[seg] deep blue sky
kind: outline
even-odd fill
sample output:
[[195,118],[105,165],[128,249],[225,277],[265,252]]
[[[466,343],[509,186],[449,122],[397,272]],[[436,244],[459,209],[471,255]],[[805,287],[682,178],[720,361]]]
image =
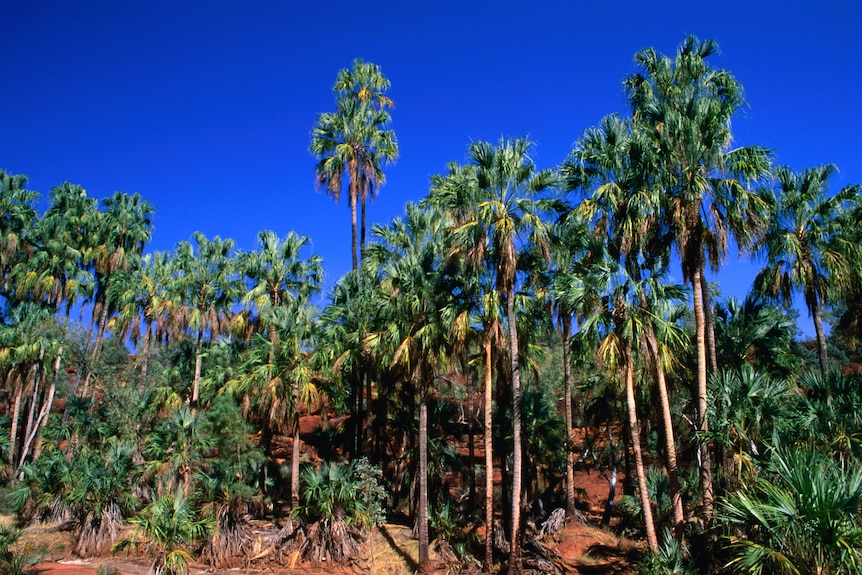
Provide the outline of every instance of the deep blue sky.
[[[387,183],[369,213],[370,222],[386,222],[401,213],[404,203],[426,195],[429,175],[443,171],[448,160],[463,160],[470,140],[527,135],[537,142],[535,157],[540,168],[560,164],[580,134],[609,112],[626,112],[621,80],[634,71],[633,54],[649,45],[671,55],[686,34],[718,40],[722,53],[712,64],[730,69],[745,87],[749,107],[734,122],[737,145],[759,144],[776,150],[776,161],[798,169],[826,162],[836,163],[841,171],[832,188],[861,181],[862,87],[862,10],[854,1],[710,2],[530,2],[495,1],[375,2],[202,1],[153,2],[6,0],[0,8],[3,30],[0,34],[0,169],[30,175],[29,187],[47,196],[51,187],[67,180],[84,186],[97,199],[117,191],[139,192],[157,208],[152,249],[169,249],[196,231],[235,239],[241,249],[253,249],[258,230],[271,228],[283,236],[290,230],[312,237],[315,252],[323,255],[330,283],[350,268],[349,210],[314,189],[314,159],[306,149],[317,113],[335,108],[331,87],[337,73],[358,57],[377,63],[392,83],[393,117],[402,157],[387,171]],[[724,294],[745,296],[754,272],[732,254],[719,279]]]

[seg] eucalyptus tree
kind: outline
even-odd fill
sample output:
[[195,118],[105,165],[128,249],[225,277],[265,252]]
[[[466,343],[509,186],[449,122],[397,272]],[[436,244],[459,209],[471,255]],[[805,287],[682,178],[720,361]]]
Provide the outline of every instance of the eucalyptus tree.
[[398,146],[394,131],[388,128],[391,118],[388,110],[393,102],[384,94],[390,84],[377,65],[356,59],[351,70],[344,69],[339,72],[333,90],[336,95],[336,111],[319,114],[312,132],[310,151],[319,160],[316,169],[318,185],[325,185],[336,202],[340,199],[345,176],[348,181],[348,205],[351,211],[352,251],[353,270],[358,269],[361,258],[357,254],[357,223],[356,218],[357,202],[362,206],[362,239],[360,250],[364,249],[366,199],[373,197],[385,180],[383,166],[395,160],[398,155]]
[[760,251],[767,263],[755,280],[756,287],[762,294],[787,306],[791,305],[794,292],[802,291],[807,310],[814,323],[821,374],[825,375],[828,370],[826,337],[823,325],[823,313],[846,284],[854,264],[858,261],[859,246],[851,243],[841,227],[843,211],[850,209],[862,188],[856,185],[848,185],[833,195],[828,194],[829,179],[836,173],[837,167],[831,163],[797,173],[785,166],[776,169],[776,189],[771,193],[765,192],[763,196],[769,207],[769,224]]
[[140,267],[130,270],[121,270],[112,281],[108,289],[108,297],[116,303],[118,310],[117,323],[120,333],[129,334],[136,345],[141,337],[141,351],[136,360],[140,368],[138,391],[143,394],[147,384],[147,372],[150,356],[150,348],[153,337],[164,338],[168,335],[170,316],[178,304],[170,285],[173,279],[171,253],[159,251],[143,256]]
[[[592,228],[595,241],[605,242],[605,247],[588,246],[584,249],[587,257],[582,263],[584,270],[597,263],[588,260],[603,251],[623,267],[634,283],[662,277],[666,268],[665,238],[659,224],[660,198],[653,174],[656,168],[649,144],[628,120],[612,115],[603,119],[598,126],[587,130],[577,143],[562,168],[567,191],[578,191],[586,196],[576,208],[577,215]],[[664,305],[663,298],[680,297],[680,291],[665,281],[653,282],[651,290],[643,289],[638,291],[641,328],[645,348],[653,367],[662,415],[667,466],[675,532],[680,536],[685,523],[678,478],[675,438],[666,379],[665,359],[669,356],[667,346],[658,339],[661,333],[673,339],[674,329],[668,329],[660,308]],[[569,285],[577,294],[582,288],[576,282]]]
[[[708,266],[717,271],[726,254],[731,234],[740,247],[749,247],[764,224],[763,202],[746,184],[765,176],[770,167],[769,152],[757,145],[732,149],[731,118],[745,104],[741,85],[728,70],[711,67],[707,60],[717,52],[717,44],[712,40],[701,41],[690,35],[679,46],[673,59],[650,48],[636,54],[635,60],[641,71],[626,78],[624,84],[633,114],[634,127],[648,139],[657,167],[654,174],[663,194],[662,221],[671,234],[681,261],[683,278],[691,287],[696,329],[698,417],[698,430],[702,435],[708,433],[707,404],[707,383],[708,365],[715,369],[714,341],[705,271]],[[702,444],[700,456],[704,516],[712,516],[713,492],[710,455],[707,444]]]
[[195,232],[194,239],[197,249],[189,241],[182,241],[177,244],[175,252],[175,287],[178,291],[178,304],[174,321],[191,334],[195,342],[195,364],[190,404],[193,409],[197,407],[200,395],[201,367],[205,344],[210,343],[228,332],[233,313],[232,309],[239,299],[240,285],[236,259],[233,253],[234,241],[228,238],[224,239],[217,236],[210,240],[201,232]]
[[373,234],[382,241],[371,245],[369,261],[381,268],[381,282],[375,307],[378,314],[386,318],[381,330],[368,335],[369,348],[388,348],[386,355],[391,358],[390,365],[398,368],[413,381],[418,394],[419,410],[419,498],[418,513],[419,559],[420,568],[424,570],[429,566],[428,501],[428,394],[437,375],[442,371],[451,352],[447,326],[440,316],[447,294],[441,267],[441,235],[445,222],[441,212],[407,203],[403,217],[392,222],[389,227],[375,226]]

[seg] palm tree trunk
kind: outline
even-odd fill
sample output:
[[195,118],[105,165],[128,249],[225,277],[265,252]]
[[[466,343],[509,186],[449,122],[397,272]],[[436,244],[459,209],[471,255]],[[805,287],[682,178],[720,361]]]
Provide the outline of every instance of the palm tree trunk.
[[141,370],[139,381],[139,394],[143,394],[146,388],[146,380],[149,354],[150,334],[151,326],[148,321],[144,336],[142,345]]
[[42,446],[41,441],[41,433],[44,428],[44,420],[51,410],[56,389],[56,385],[62,361],[63,347],[60,346],[55,359],[53,379],[45,406],[43,409],[45,414],[40,416],[39,423],[37,427],[37,433],[34,441],[33,454],[33,460],[37,461],[40,455]]
[[419,436],[419,507],[418,511],[419,565],[421,572],[429,572],[429,542],[428,519],[428,422],[427,407],[424,382],[420,382]]
[[707,351],[709,362],[709,373],[716,373],[718,370],[713,313],[713,308],[706,278],[705,273],[701,275],[701,289],[704,313],[706,334]]
[[634,392],[634,368],[631,355],[630,343],[628,341],[624,369],[626,394],[630,435],[635,462],[635,465],[647,539],[650,548],[654,550],[658,549],[658,543],[646,479],[646,475],[639,435],[639,428],[636,402]]
[[681,538],[684,525],[684,513],[680,491],[676,450],[674,433],[665,373],[658,350],[658,346],[653,325],[648,322],[647,329],[647,342],[656,372],[656,384],[658,389],[665,435],[666,449],[666,461],[669,484],[669,488],[673,512],[674,532],[677,538]]
[[[357,270],[359,266],[359,262],[357,256],[357,210],[356,203],[357,199],[354,193],[351,192],[350,201],[352,236],[352,246],[351,250],[353,270]],[[351,181],[351,188],[353,185]]]
[[38,367],[42,365],[45,349],[43,344],[40,348],[39,358],[32,368],[31,378],[32,396],[28,412],[27,421],[23,437],[24,441],[22,445],[22,453],[19,459],[18,470],[23,464],[23,460],[25,455],[25,449],[29,450],[28,442],[32,440],[33,428],[35,420],[35,416],[36,406],[38,405],[40,381],[44,379],[44,370],[42,370],[42,375],[40,376]]
[[360,230],[360,263],[364,260],[365,256],[366,230],[366,194],[363,189],[361,197]]
[[103,302],[100,307],[98,328],[96,338],[91,351],[90,362],[85,380],[83,389],[81,391],[81,397],[86,398],[90,382],[95,365],[98,358],[107,323],[107,302]]
[[575,455],[572,446],[573,420],[571,371],[569,345],[569,337],[571,326],[571,316],[567,313],[562,316],[562,326],[561,337],[563,348],[564,409],[565,413],[566,431],[566,512],[569,517],[573,517],[575,513],[574,468]]
[[299,418],[299,413],[294,414],[294,426],[293,441],[291,457],[291,507],[293,511],[298,508],[300,500],[300,448],[301,444]]
[[484,368],[484,440],[485,462],[485,559],[483,568],[486,573],[490,573],[493,566],[493,531],[494,525],[493,494],[493,476],[494,472],[492,439],[493,425],[492,419],[493,393],[492,339],[490,327],[486,327],[483,334]]
[[14,459],[16,450],[18,423],[23,392],[23,382],[19,377],[15,378],[16,384],[11,416],[10,433],[10,445],[7,460],[10,465],[14,465]]
[[512,475],[512,512],[509,571],[509,575],[520,575],[522,571],[520,551],[522,468],[522,456],[521,433],[522,421],[518,337],[514,306],[514,288],[510,287],[507,294],[507,312],[509,327],[512,379],[513,454]]
[[818,354],[819,364],[822,376],[825,378],[828,372],[828,366],[827,343],[822,321],[822,316],[819,302],[815,300],[815,305],[811,307],[811,313],[815,329],[815,333],[818,347]]
[[[41,426],[51,409],[56,388],[56,376],[59,370],[62,354],[62,347],[61,347],[55,360],[54,373],[54,377],[51,382],[43,404],[37,417],[32,423],[32,427],[26,435],[19,460],[18,470],[19,472],[24,463],[34,441],[38,437]],[[31,414],[36,402],[36,398],[34,395],[34,403],[31,407]],[[34,448],[34,461],[37,456],[36,450]],[[38,440],[36,443],[38,449]]]
[[697,287],[701,285],[703,267],[700,263],[696,268],[692,282],[692,289],[696,331],[697,369],[697,380],[698,432],[702,434],[699,447],[700,457],[700,480],[702,495],[704,517],[708,524],[713,514],[713,489],[711,455],[708,442],[705,438],[709,430],[707,411],[707,361],[706,338],[706,321],[702,296],[703,292]]
[[192,397],[190,403],[191,410],[196,410],[198,405],[200,390],[200,382],[202,363],[202,353],[203,337],[202,332],[199,332],[197,339],[195,354],[195,369],[193,379],[193,384]]

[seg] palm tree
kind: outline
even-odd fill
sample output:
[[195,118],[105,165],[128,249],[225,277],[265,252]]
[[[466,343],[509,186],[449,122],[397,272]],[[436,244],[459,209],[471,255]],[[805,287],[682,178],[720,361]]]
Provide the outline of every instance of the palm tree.
[[775,449],[768,469],[752,486],[733,494],[721,501],[718,519],[727,526],[724,542],[731,556],[727,566],[734,572],[741,573],[793,575],[837,574],[858,572],[862,559],[862,521],[859,510],[862,499],[862,473],[858,466],[842,465],[810,449],[790,450],[784,447]]
[[27,177],[22,175],[11,175],[0,169],[0,294],[6,295],[10,291],[6,284],[6,276],[20,259],[22,253],[26,253],[29,244],[28,237],[36,223],[36,211],[34,203],[38,197],[37,193],[25,189]]
[[[712,68],[706,60],[718,51],[716,42],[689,36],[679,45],[674,60],[650,48],[640,52],[634,57],[642,72],[629,76],[624,83],[632,110],[635,129],[645,133],[657,163],[656,182],[663,191],[663,220],[672,235],[681,260],[683,279],[691,285],[696,329],[698,415],[698,432],[708,434],[707,403],[707,385],[708,365],[715,369],[715,356],[705,272],[708,264],[715,271],[726,256],[729,237],[733,233],[740,248],[750,245],[763,223],[763,204],[745,184],[766,174],[769,168],[769,151],[755,146],[731,149],[731,118],[744,103],[741,86],[728,70]],[[701,444],[701,484],[704,514],[707,519],[712,515],[713,495],[710,455],[707,444]]]
[[[458,318],[452,321],[453,327],[460,326],[461,331],[477,322],[481,327],[483,410],[483,427],[485,466],[485,554],[484,569],[489,573],[493,566],[494,533],[493,444],[493,376],[497,360],[495,353],[504,340],[499,294],[494,288],[494,272],[488,264],[488,231],[475,223],[475,206],[479,200],[477,195],[478,185],[475,166],[451,163],[447,175],[434,175],[427,203],[445,211],[453,222],[445,234],[447,263],[453,268],[453,276],[461,279],[461,288],[453,291],[461,294],[460,302],[455,302],[453,312]],[[462,334],[456,338],[468,339]]]
[[[580,190],[589,194],[576,209],[579,216],[592,227],[597,240],[606,242],[609,253],[620,263],[635,282],[645,278],[659,277],[664,273],[666,244],[658,224],[659,195],[652,176],[655,166],[648,144],[639,132],[633,131],[631,123],[617,116],[607,116],[597,127],[589,129],[578,142],[562,168],[567,190]],[[674,519],[674,529],[679,536],[685,523],[678,479],[676,450],[665,369],[668,348],[659,344],[658,333],[670,335],[672,331],[660,330],[662,314],[648,301],[650,297],[672,297],[679,294],[662,282],[655,284],[650,296],[646,291],[639,292],[644,342],[654,369],[665,434],[666,460]],[[598,250],[587,248],[587,255],[595,254]]]
[[351,211],[352,249],[353,270],[358,269],[361,258],[357,256],[357,230],[356,211],[358,201],[362,206],[362,242],[360,248],[364,247],[366,199],[373,196],[386,179],[381,167],[395,160],[398,155],[398,146],[393,130],[387,128],[391,118],[387,108],[392,107],[392,101],[383,94],[390,82],[382,75],[378,66],[356,59],[352,70],[340,70],[333,89],[336,94],[336,112],[320,113],[312,132],[310,150],[319,161],[316,167],[318,185],[325,185],[336,202],[340,199],[344,178],[348,179],[348,205]]
[[109,285],[108,297],[116,302],[119,311],[118,322],[121,334],[129,333],[135,344],[142,335],[142,346],[138,361],[140,372],[138,389],[142,394],[146,387],[148,365],[150,356],[150,348],[152,337],[167,334],[169,317],[177,304],[170,291],[172,275],[170,254],[165,251],[143,255],[141,265],[133,270],[122,270]]
[[827,348],[822,316],[850,274],[850,266],[854,259],[852,255],[859,248],[849,243],[840,226],[842,213],[858,195],[861,188],[853,185],[847,186],[832,196],[827,195],[828,181],[837,170],[836,165],[828,164],[795,173],[784,165],[776,170],[777,188],[772,194],[765,192],[764,197],[770,208],[770,221],[760,250],[767,262],[755,280],[756,289],[768,297],[789,307],[794,291],[802,291],[808,312],[814,323],[821,374],[825,375],[828,369]]
[[152,216],[155,208],[137,193],[131,195],[117,191],[111,197],[103,199],[104,212],[95,212],[95,240],[88,258],[92,261],[95,283],[93,322],[97,325],[96,338],[90,352],[90,365],[81,395],[86,396],[89,383],[107,325],[108,318],[115,309],[115,303],[108,298],[109,285],[114,275],[121,270],[129,270],[138,267],[145,246],[151,238],[153,229]]
[[195,366],[190,404],[193,409],[197,407],[200,393],[201,367],[204,343],[213,341],[228,331],[233,307],[239,296],[239,279],[236,270],[236,261],[232,253],[234,246],[233,240],[216,237],[210,240],[201,232],[196,232],[194,236],[197,252],[190,242],[183,241],[178,244],[175,251],[176,275],[175,285],[179,292],[178,300],[183,303],[177,308],[176,323],[190,331],[195,341]]
[[[309,238],[290,232],[282,241],[274,232],[268,230],[258,233],[259,250],[239,255],[239,265],[251,284],[241,301],[248,308],[258,312],[253,322],[256,333],[266,334],[268,357],[260,361],[254,359],[264,370],[248,370],[241,386],[246,392],[259,393],[258,385],[265,391],[257,397],[264,399],[259,407],[264,413],[261,441],[266,454],[270,455],[273,424],[278,428],[283,415],[280,408],[288,398],[279,398],[277,382],[289,385],[293,380],[285,377],[292,370],[296,370],[304,355],[301,343],[306,341],[311,321],[304,312],[311,296],[319,291],[323,279],[322,260],[317,254],[303,260],[301,253],[310,243]],[[298,503],[299,458],[298,420],[295,416],[294,460],[296,467],[292,475],[293,485],[292,494],[294,508]],[[283,343],[279,341],[282,330],[289,339]],[[292,412],[298,413],[298,406],[294,403]],[[301,326],[304,331],[301,336],[296,329]],[[298,320],[306,317],[305,323]],[[286,346],[290,349],[282,350]]]
[[494,271],[496,288],[501,300],[505,301],[509,336],[509,349],[511,364],[511,402],[513,417],[513,446],[512,501],[510,573],[520,573],[521,567],[520,553],[522,489],[521,388],[520,364],[515,302],[519,250],[525,241],[537,245],[545,245],[547,240],[547,226],[538,214],[539,205],[534,199],[534,195],[557,186],[557,174],[549,169],[537,171],[529,154],[532,144],[527,138],[501,139],[498,147],[484,141],[472,142],[467,153],[476,172],[475,215],[465,226],[476,226],[488,240],[487,254],[490,258],[489,267]]
[[369,334],[367,339],[370,348],[389,348],[390,366],[397,367],[413,381],[419,397],[419,500],[418,513],[419,559],[420,568],[427,569],[429,560],[428,503],[428,411],[427,398],[429,390],[451,351],[447,330],[440,315],[447,292],[442,282],[440,260],[441,231],[444,224],[442,214],[430,208],[423,210],[413,203],[408,203],[405,208],[405,216],[396,220],[387,228],[376,226],[373,233],[383,241],[372,245],[370,261],[381,268],[382,278],[377,307],[381,315],[387,319],[379,332]]
[[647,309],[642,309],[642,303],[646,292],[657,285],[657,279],[639,280],[631,276],[617,258],[605,249],[602,257],[598,257],[588,268],[583,280],[585,284],[578,299],[592,303],[596,306],[588,312],[576,338],[582,342],[598,341],[597,354],[603,364],[622,379],[625,392],[630,437],[647,540],[651,549],[658,549],[658,541],[652,512],[642,451],[635,393],[636,351],[641,348],[645,334],[643,316],[652,313]]

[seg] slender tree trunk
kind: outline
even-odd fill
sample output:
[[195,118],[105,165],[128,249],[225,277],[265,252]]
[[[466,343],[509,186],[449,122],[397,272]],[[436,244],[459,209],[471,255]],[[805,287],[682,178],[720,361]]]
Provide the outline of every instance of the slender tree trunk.
[[680,491],[675,440],[670,404],[664,368],[662,364],[654,329],[652,323],[647,324],[647,342],[656,372],[656,384],[658,389],[665,435],[666,449],[666,460],[670,494],[673,513],[674,531],[677,538],[681,538],[684,525],[684,513]]
[[429,572],[429,560],[428,504],[428,420],[425,387],[424,382],[420,382],[419,437],[419,507],[418,511],[419,565],[421,572]]
[[711,454],[706,436],[709,430],[707,411],[707,361],[706,338],[706,323],[702,296],[703,292],[699,288],[702,275],[702,264],[698,264],[692,282],[692,289],[696,331],[697,375],[698,431],[701,435],[699,449],[701,462],[700,475],[704,518],[708,524],[713,516],[713,503],[714,497],[713,488]]
[[17,433],[19,425],[19,418],[23,392],[23,382],[19,376],[15,378],[16,383],[11,417],[10,432],[10,446],[7,460],[10,465],[13,465],[17,446]]
[[815,333],[818,347],[818,353],[819,365],[822,376],[825,378],[828,373],[828,366],[827,343],[822,321],[822,316],[819,302],[815,300],[815,305],[812,306],[811,313],[815,329]]
[[202,333],[199,333],[197,339],[195,354],[195,369],[193,379],[193,385],[192,396],[190,406],[193,411],[197,409],[199,400],[200,390],[200,382],[202,363],[202,355],[203,337]]
[[507,296],[507,312],[509,327],[511,358],[512,380],[513,453],[512,476],[512,518],[511,529],[509,575],[519,575],[522,571],[520,548],[522,472],[522,454],[521,433],[522,429],[521,396],[518,339],[514,305],[514,288],[509,288]]
[[714,312],[705,273],[701,277],[701,288],[705,323],[707,351],[709,363],[709,373],[716,373],[718,370],[717,355],[714,324]]
[[142,345],[141,360],[141,369],[139,381],[139,394],[143,394],[146,388],[146,379],[149,355],[150,333],[151,327],[148,321],[144,336]]
[[611,475],[609,479],[609,487],[608,496],[606,502],[606,506],[602,516],[601,523],[602,527],[608,527],[609,525],[615,503],[615,496],[617,481],[617,466],[616,447],[610,432],[610,426],[608,426],[608,440],[611,458]]
[[575,506],[574,471],[575,454],[572,448],[572,438],[574,423],[574,417],[572,405],[572,389],[569,341],[571,326],[571,316],[567,313],[562,316],[562,327],[561,336],[563,352],[564,408],[566,427],[566,512],[569,517],[573,517],[576,511]]
[[[475,419],[474,415],[475,409],[474,387],[472,376],[468,373],[466,376],[466,380],[468,411],[467,419],[468,431],[468,450],[469,472],[469,489],[468,498],[469,512],[472,513],[475,509],[476,475],[475,472],[475,431],[474,427]],[[463,365],[466,366],[466,359]]]
[[40,349],[38,362],[34,364],[31,376],[32,397],[28,411],[27,421],[23,438],[22,448],[18,468],[19,470],[23,463],[23,459],[25,455],[25,449],[29,450],[28,442],[32,440],[35,418],[36,407],[39,402],[39,398],[40,380],[44,380],[44,370],[42,370],[42,375],[40,376],[38,367],[43,364],[45,349],[43,344]]
[[352,259],[352,269],[356,271],[359,267],[359,262],[357,256],[357,209],[356,205],[357,199],[355,194],[351,191],[350,201],[352,236],[352,247],[351,251]]
[[366,193],[363,192],[361,196],[360,231],[360,263],[364,261],[365,255],[366,231]]
[[493,463],[493,448],[492,444],[493,430],[492,414],[493,400],[493,391],[492,340],[490,327],[486,327],[483,334],[484,368],[483,378],[484,382],[484,440],[485,462],[485,559],[483,568],[486,573],[490,573],[493,566],[493,539],[494,521],[493,498],[494,494],[493,483],[494,468]]
[[642,507],[647,539],[650,548],[654,550],[658,549],[658,542],[647,484],[640,439],[636,400],[634,392],[634,369],[629,342],[627,346],[624,371],[628,417],[632,447],[635,461],[635,467],[638,478],[638,486]]
[[[32,429],[29,430],[25,438],[17,468],[19,472],[24,463],[34,441],[38,437],[41,426],[50,411],[53,401],[56,388],[56,375],[59,370],[59,366],[61,361],[62,351],[61,347],[55,360],[55,375],[51,382],[43,404],[36,419],[32,423]],[[36,403],[36,397],[34,394],[34,402],[31,408],[31,415]],[[34,461],[36,457],[34,449]]]
[[56,389],[56,382],[59,374],[62,361],[63,347],[60,345],[57,355],[55,359],[53,380],[51,385],[46,403],[43,409],[45,414],[40,416],[37,426],[37,433],[33,445],[33,460],[36,461],[40,457],[42,447],[41,438],[42,431],[44,428],[44,419],[50,414]]
[[100,308],[98,328],[95,342],[94,342],[90,357],[90,364],[87,371],[87,375],[84,382],[84,386],[81,392],[81,397],[85,398],[87,395],[93,371],[95,368],[97,359],[98,359],[107,323],[107,302],[103,302]]
[[[301,443],[299,419],[299,412],[296,411],[294,417],[293,442],[291,457],[291,508],[294,510],[298,508],[300,500],[300,451]],[[294,391],[295,400],[298,395],[298,391]],[[296,410],[296,403],[294,403],[294,409]]]

